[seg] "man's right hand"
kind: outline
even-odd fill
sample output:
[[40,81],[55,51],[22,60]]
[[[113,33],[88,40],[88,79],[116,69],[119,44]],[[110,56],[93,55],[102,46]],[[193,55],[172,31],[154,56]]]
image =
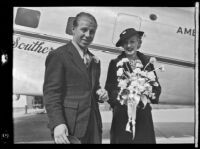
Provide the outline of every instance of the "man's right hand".
[[65,124],[61,124],[57,126],[54,128],[54,139],[56,144],[69,144],[70,142],[67,137],[69,134],[68,133],[68,129],[66,125]]

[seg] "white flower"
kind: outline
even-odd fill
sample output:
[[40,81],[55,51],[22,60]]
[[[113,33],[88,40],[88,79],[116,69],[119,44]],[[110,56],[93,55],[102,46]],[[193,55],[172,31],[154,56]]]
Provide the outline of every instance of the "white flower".
[[155,99],[155,93],[150,93],[149,96],[153,99]]
[[153,85],[155,86],[159,86],[160,85],[156,82],[155,81]]
[[130,89],[131,93],[134,89],[134,86],[132,85],[131,84],[128,88],[129,91]]
[[141,69],[140,68],[136,68],[132,71],[135,73],[139,73],[140,74],[141,73]]
[[120,92],[117,97],[117,100],[120,100],[120,96],[119,98]]
[[153,99],[157,98],[155,97],[155,93],[152,93],[152,99]]
[[128,62],[129,62],[129,59],[127,58],[123,58],[122,61],[123,63]]
[[118,67],[123,65],[123,61],[122,60],[118,62],[116,66]]
[[151,92],[152,91],[152,87],[149,83],[145,83],[144,85],[145,89],[147,92]]
[[130,85],[130,86],[134,86],[134,87],[139,85],[138,82],[139,81],[132,81]]
[[155,57],[151,57],[149,61],[149,63],[153,64],[153,66],[156,62],[156,58]]
[[118,62],[116,66],[118,67],[123,65],[123,63],[128,62],[129,62],[129,59],[128,58],[124,58]]
[[139,84],[143,86],[145,83],[145,78],[139,78],[138,81]]
[[143,65],[140,63],[136,63],[136,68],[143,68]]
[[147,71],[141,71],[141,73],[140,73],[142,76],[147,77]]
[[7,54],[2,54],[1,58],[2,64],[6,63],[8,59],[8,58]]
[[127,81],[125,80],[119,80],[119,82],[118,87],[125,88],[126,88],[127,84]]
[[124,99],[127,99],[128,97],[128,95],[122,95],[123,100]]
[[123,68],[119,68],[117,72],[117,76],[122,76],[123,72]]
[[135,61],[136,63],[140,63],[142,62],[138,59],[136,59]]
[[138,85],[138,90],[140,93],[144,91],[145,89],[146,88],[142,85],[140,85],[139,87]]
[[132,81],[133,79],[132,78],[136,77],[136,74],[134,73],[130,73],[130,75],[129,75],[131,79]]
[[154,72],[151,71],[147,73],[147,77],[152,81],[155,81],[155,77],[156,77],[154,73]]
[[146,91],[146,89],[143,93],[143,95],[147,95],[148,96],[149,95],[149,91]]
[[133,76],[135,77],[132,77],[130,81],[137,81],[137,76]]
[[129,98],[132,99],[134,99],[134,94],[130,93],[132,94],[129,94]]
[[162,66],[158,69],[162,70],[160,71],[163,72],[165,71],[164,65],[160,65]]

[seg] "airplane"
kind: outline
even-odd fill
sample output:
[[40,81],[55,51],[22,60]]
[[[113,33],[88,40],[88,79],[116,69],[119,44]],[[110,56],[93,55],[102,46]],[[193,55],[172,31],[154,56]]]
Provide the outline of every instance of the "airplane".
[[126,28],[134,28],[138,30],[144,31],[143,42],[140,51],[149,56],[154,57],[157,59],[156,67],[164,64],[166,72],[157,72],[162,89],[162,91],[159,102],[165,104],[194,105],[195,101],[195,16],[195,7],[13,7],[13,18],[13,94],[40,96],[42,96],[42,88],[44,79],[45,63],[46,57],[50,51],[69,42],[72,38],[72,34],[71,30],[73,18],[80,12],[88,12],[95,16],[98,26],[94,40],[89,49],[94,54],[101,60],[101,74],[100,83],[102,87],[104,87],[107,75],[107,71],[110,60],[117,57],[122,50],[121,48],[116,48],[115,44],[119,38],[119,34]]

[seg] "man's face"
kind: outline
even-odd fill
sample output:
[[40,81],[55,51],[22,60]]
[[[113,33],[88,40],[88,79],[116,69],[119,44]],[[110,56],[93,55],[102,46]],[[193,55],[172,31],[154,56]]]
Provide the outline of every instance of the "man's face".
[[130,37],[127,41],[126,40],[123,46],[124,50],[129,53],[133,53],[138,49],[139,41],[139,37],[134,35],[135,36]]
[[90,45],[93,40],[95,35],[96,29],[97,28],[95,22],[93,20],[86,16],[82,16],[78,21],[78,25],[77,26],[73,28],[73,39],[80,47],[81,48],[85,49],[86,48]]

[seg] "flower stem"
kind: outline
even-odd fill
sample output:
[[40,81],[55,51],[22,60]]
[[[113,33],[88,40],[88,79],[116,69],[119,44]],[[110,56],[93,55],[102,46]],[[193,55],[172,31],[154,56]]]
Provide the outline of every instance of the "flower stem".
[[146,67],[151,63],[148,62],[144,69],[145,72]]
[[[126,77],[126,79],[130,79],[125,75],[124,74],[122,75]],[[125,71],[123,72],[126,73],[128,75]]]
[[128,67],[127,62],[126,65],[125,63],[126,67],[131,74],[129,67],[128,69]]

